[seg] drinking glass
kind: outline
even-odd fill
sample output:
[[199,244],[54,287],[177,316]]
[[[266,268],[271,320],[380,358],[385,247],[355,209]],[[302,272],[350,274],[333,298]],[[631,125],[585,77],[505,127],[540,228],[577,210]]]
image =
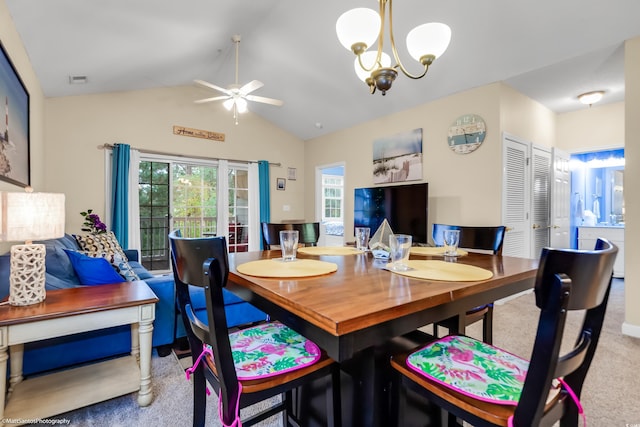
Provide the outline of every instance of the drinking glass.
[[443,231],[443,238],[445,250],[444,253],[445,256],[457,256],[457,250],[459,242],[460,230],[454,230],[451,229]]
[[407,264],[412,243],[412,236],[404,234],[392,234],[389,238],[391,265],[391,269],[397,271],[405,271],[409,268]]
[[370,233],[370,228],[366,227],[356,227],[355,229],[356,247],[358,250],[367,251]]
[[295,261],[296,257],[296,253],[298,246],[299,234],[298,230],[283,230],[279,232],[281,250],[282,254],[283,261],[287,262],[290,261]]

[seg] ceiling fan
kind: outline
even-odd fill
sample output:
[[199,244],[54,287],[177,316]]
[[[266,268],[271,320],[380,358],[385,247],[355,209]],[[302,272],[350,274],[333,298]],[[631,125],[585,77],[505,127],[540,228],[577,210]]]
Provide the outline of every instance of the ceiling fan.
[[204,103],[221,100],[224,100],[223,105],[229,111],[233,110],[235,122],[238,125],[238,114],[243,113],[247,111],[247,101],[251,101],[269,104],[276,106],[281,106],[284,104],[281,100],[259,96],[249,94],[265,85],[257,80],[253,80],[242,86],[238,82],[238,67],[240,35],[233,35],[232,40],[236,46],[235,83],[228,86],[226,89],[202,80],[195,80],[196,84],[218,91],[224,94],[224,95],[207,98],[195,101],[195,103]]

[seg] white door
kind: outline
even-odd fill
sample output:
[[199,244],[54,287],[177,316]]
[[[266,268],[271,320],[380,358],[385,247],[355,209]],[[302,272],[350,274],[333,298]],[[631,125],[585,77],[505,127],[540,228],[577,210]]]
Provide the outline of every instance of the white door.
[[519,140],[507,134],[503,134],[503,157],[502,162],[503,166],[502,187],[502,224],[506,226],[506,230],[503,248],[504,255],[528,258],[530,251],[530,218],[529,214],[530,208],[530,192],[531,184],[529,158],[530,143]]
[[570,155],[563,151],[554,148],[552,151],[553,166],[552,177],[551,219],[550,240],[550,246],[556,248],[571,248],[570,235],[570,221],[571,175],[569,167]]
[[551,226],[550,217],[551,184],[551,151],[547,148],[532,146],[531,156],[532,162],[531,175],[532,173],[532,183],[531,192],[532,196],[531,215],[531,245],[530,258],[539,258],[541,253],[542,248],[549,246],[550,240],[550,230]]

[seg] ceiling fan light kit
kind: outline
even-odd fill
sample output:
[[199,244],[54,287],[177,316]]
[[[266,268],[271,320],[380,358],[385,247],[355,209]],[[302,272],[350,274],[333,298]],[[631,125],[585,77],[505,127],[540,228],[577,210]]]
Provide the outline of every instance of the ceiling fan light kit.
[[[451,28],[444,23],[429,23],[420,25],[409,32],[406,40],[408,53],[424,67],[423,72],[416,75],[409,72],[404,66],[401,61],[396,48],[393,32],[392,0],[379,0],[379,12],[366,8],[357,8],[347,11],[339,17],[336,23],[336,33],[341,44],[356,55],[355,65],[356,73],[369,87],[371,95],[378,89],[384,96],[390,88],[398,73],[398,69],[405,75],[412,79],[419,79],[425,76],[431,64],[446,51],[451,39]],[[391,66],[390,56],[383,52],[383,43],[387,10],[388,4],[389,36],[392,52],[397,65]],[[377,51],[366,51],[378,39]]]
[[194,103],[205,103],[215,101],[224,100],[223,107],[229,111],[233,111],[233,117],[237,126],[238,122],[238,115],[248,111],[248,101],[258,102],[281,107],[284,103],[280,100],[253,95],[249,94],[265,85],[257,80],[253,80],[243,86],[238,83],[239,57],[239,44],[241,40],[241,35],[232,35],[232,42],[235,43],[236,54],[235,61],[235,83],[230,85],[226,89],[202,80],[195,80],[196,84],[215,90],[224,94],[224,95],[197,100]]

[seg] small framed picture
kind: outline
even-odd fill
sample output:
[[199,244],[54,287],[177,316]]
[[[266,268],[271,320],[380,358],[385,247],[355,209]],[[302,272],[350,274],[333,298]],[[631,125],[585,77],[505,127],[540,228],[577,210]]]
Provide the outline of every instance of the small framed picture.
[[292,167],[288,168],[288,179],[291,180],[296,180],[297,176],[297,169],[295,168],[290,168]]
[[277,178],[277,190],[281,190],[284,191],[286,186],[286,182],[285,178]]

